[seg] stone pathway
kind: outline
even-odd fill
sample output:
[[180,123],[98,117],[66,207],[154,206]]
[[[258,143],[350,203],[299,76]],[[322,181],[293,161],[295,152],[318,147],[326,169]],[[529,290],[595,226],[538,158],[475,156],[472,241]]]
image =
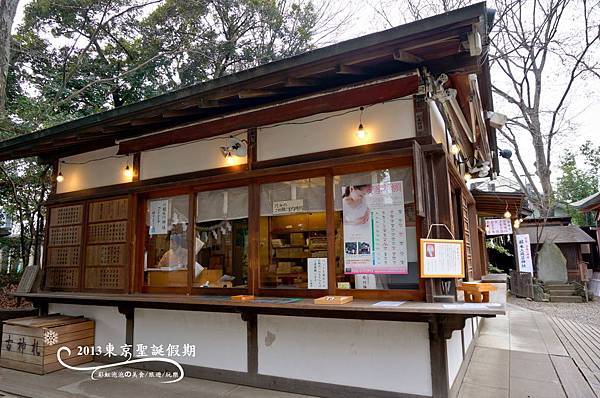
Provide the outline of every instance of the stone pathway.
[[138,397],[155,398],[159,397],[182,398],[312,398],[308,396],[236,385],[194,378],[185,378],[178,383],[170,384],[160,384],[159,379],[145,379],[141,380],[111,378],[95,380],[91,380],[88,373],[81,372],[65,369],[42,376],[0,367],[0,398],[101,398]]
[[503,397],[520,398],[596,398],[595,394],[570,354],[561,341],[561,336],[555,332],[553,324],[544,314],[508,304],[508,315],[483,320],[480,327],[480,335],[458,394],[459,398]]

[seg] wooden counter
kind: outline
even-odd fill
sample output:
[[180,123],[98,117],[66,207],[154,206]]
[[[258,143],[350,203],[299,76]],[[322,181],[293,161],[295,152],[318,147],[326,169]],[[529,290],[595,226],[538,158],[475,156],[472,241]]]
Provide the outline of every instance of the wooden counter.
[[14,296],[24,298],[37,304],[48,303],[67,303],[142,308],[192,310],[214,312],[231,312],[297,316],[305,316],[335,318],[422,321],[432,315],[452,315],[491,317],[505,314],[505,305],[490,303],[456,303],[452,304],[417,302],[408,301],[396,307],[373,306],[379,301],[369,300],[355,300],[351,303],[340,305],[315,305],[312,299],[290,299],[275,297],[258,297],[254,300],[242,301],[231,300],[229,296],[220,296],[200,295],[196,296],[156,294],[109,294],[89,293],[43,292],[41,293],[13,293]]

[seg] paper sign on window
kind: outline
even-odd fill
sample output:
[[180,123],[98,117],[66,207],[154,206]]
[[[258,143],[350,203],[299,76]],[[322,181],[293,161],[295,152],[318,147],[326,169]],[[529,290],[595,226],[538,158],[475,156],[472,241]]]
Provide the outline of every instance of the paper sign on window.
[[421,275],[422,278],[460,278],[464,277],[464,242],[460,240],[430,239],[420,239]]
[[408,269],[403,186],[402,181],[387,183],[347,186],[342,187],[342,197],[344,244],[344,274],[408,274]]
[[294,199],[296,200],[277,201],[273,202],[273,215],[278,215],[294,213],[303,212],[304,210],[304,206],[303,199]]
[[308,289],[328,289],[327,268],[327,258],[307,258],[308,276]]
[[150,221],[150,225],[149,234],[154,235],[167,234],[168,230],[169,206],[169,202],[168,198],[163,200],[154,200],[149,202]]

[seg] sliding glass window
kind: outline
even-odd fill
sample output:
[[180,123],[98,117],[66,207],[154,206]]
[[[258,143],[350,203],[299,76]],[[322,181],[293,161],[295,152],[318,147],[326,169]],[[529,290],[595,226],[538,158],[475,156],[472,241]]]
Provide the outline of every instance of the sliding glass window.
[[260,207],[260,288],[307,289],[327,289],[327,243],[325,202],[325,177],[319,177],[266,184],[261,186]]
[[193,286],[207,288],[215,287],[219,288],[230,287],[246,288],[248,277],[248,187],[239,187],[228,189],[200,192],[197,195],[194,242],[194,271]]
[[144,255],[144,278],[146,286],[159,287],[186,287],[188,283],[188,241],[187,237],[190,217],[188,195],[151,199],[147,201],[145,246]]

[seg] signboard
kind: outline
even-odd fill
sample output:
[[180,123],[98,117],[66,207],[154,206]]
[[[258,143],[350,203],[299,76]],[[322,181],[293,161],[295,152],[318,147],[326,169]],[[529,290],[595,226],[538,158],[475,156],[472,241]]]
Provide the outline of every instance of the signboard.
[[308,289],[328,289],[327,266],[327,258],[307,258],[308,276]]
[[149,234],[154,235],[167,234],[168,230],[169,206],[169,199],[164,199],[162,200],[153,200],[149,202],[150,222]]
[[403,185],[400,181],[396,182],[367,185],[342,186],[343,229],[344,233],[344,274],[408,274],[408,268]]
[[377,289],[376,282],[376,275],[372,274],[355,274],[355,288],[358,289],[370,289],[372,290]]
[[497,235],[512,234],[513,230],[512,229],[512,224],[511,219],[505,218],[499,219],[485,219],[486,227],[486,235],[490,236]]
[[533,270],[531,249],[530,238],[528,234],[516,234],[516,243],[518,262],[519,272],[528,272],[533,274]]
[[304,208],[303,199],[294,199],[296,200],[277,201],[273,202],[273,215],[279,215],[293,213],[303,212]]
[[420,239],[420,254],[421,278],[464,278],[464,240],[431,239]]

